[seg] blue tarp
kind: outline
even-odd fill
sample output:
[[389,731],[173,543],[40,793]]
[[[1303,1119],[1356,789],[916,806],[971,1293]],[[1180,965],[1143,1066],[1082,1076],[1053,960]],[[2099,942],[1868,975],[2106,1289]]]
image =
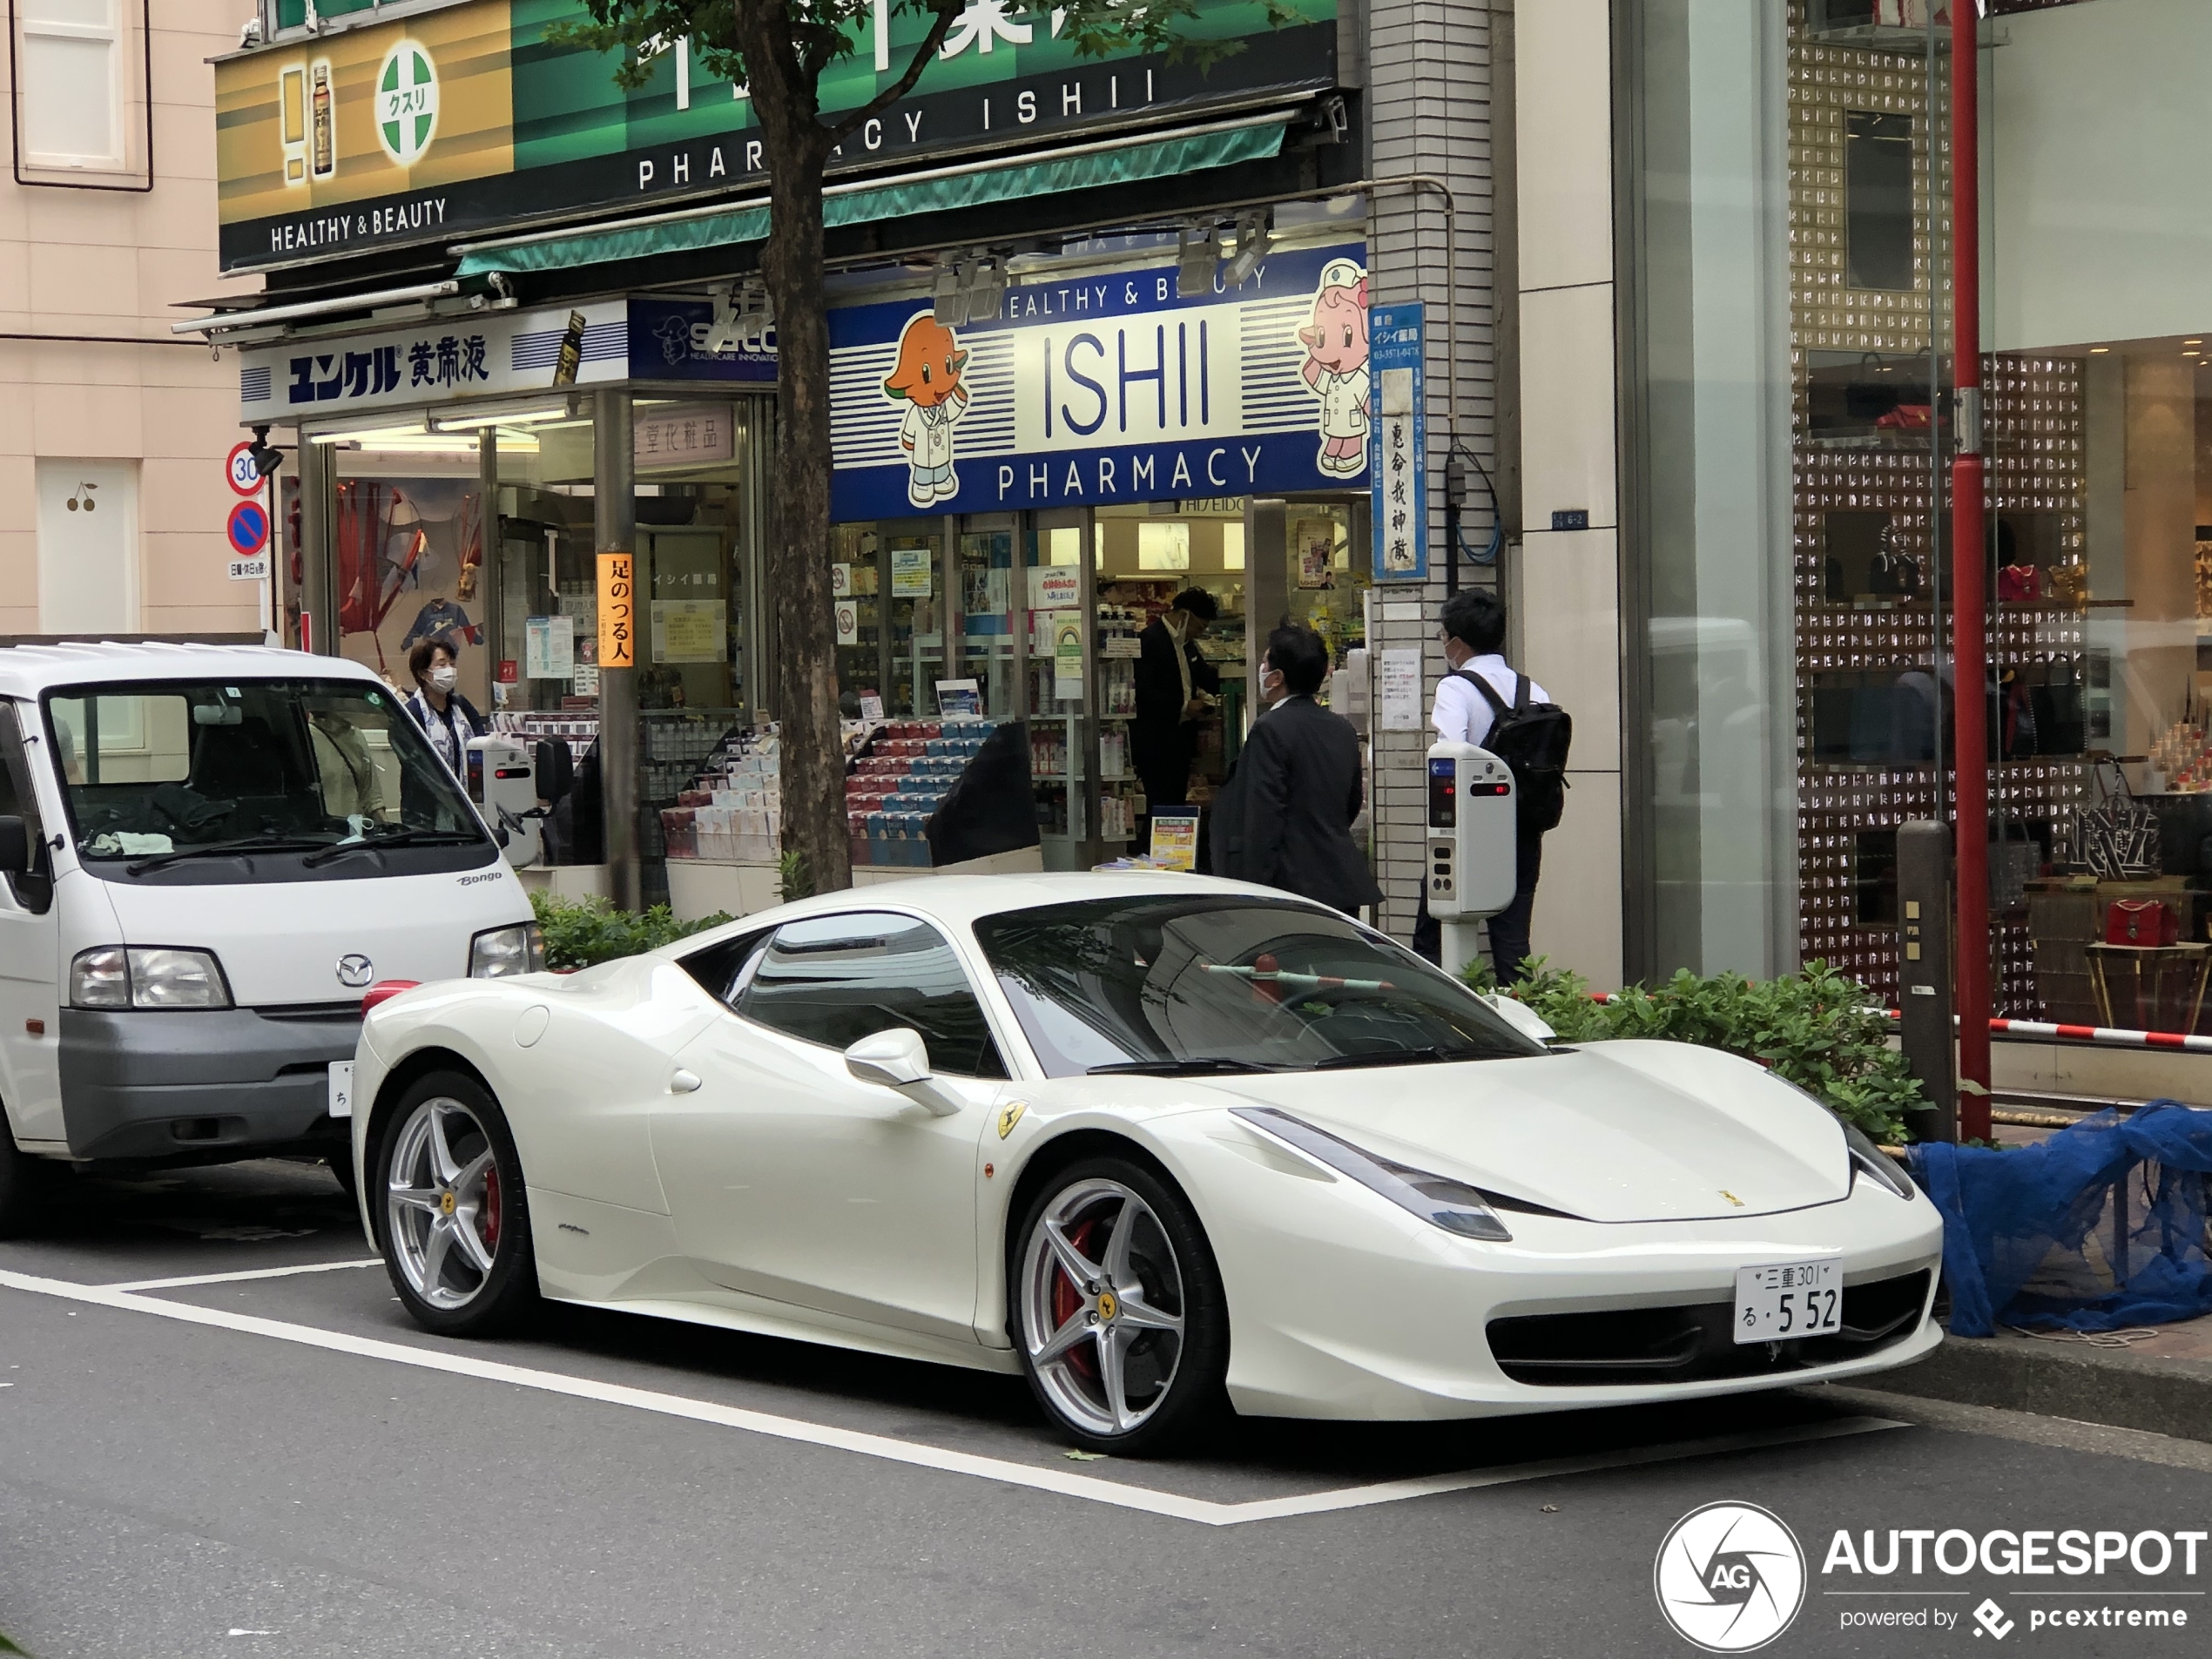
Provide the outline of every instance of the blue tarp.
[[2035,1145],[2000,1150],[1930,1143],[1912,1148],[1911,1168],[1945,1218],[1944,1274],[1952,1298],[1951,1332],[1960,1336],[1990,1336],[1999,1325],[2090,1332],[2178,1321],[2212,1312],[2212,1263],[2207,1256],[2208,1199],[2212,1199],[2212,1112],[2161,1100],[2128,1115],[2107,1109]]

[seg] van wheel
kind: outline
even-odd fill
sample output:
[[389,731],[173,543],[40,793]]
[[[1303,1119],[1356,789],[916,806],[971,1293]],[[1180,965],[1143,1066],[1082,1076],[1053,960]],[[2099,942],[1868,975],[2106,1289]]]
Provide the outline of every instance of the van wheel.
[[17,1148],[3,1120],[0,1118],[0,1238],[26,1236],[45,1219],[53,1170],[42,1167],[44,1161],[30,1157]]

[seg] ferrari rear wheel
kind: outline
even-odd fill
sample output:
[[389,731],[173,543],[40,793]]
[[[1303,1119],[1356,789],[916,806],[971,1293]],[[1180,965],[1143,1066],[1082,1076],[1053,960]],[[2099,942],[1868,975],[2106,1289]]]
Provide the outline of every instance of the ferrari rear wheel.
[[1157,1176],[1131,1160],[1086,1159],[1055,1176],[1032,1205],[1017,1237],[1009,1277],[1011,1326],[1033,1390],[1043,1407],[1072,1437],[1089,1449],[1126,1456],[1154,1453],[1188,1436],[1221,1407],[1229,1345],[1225,1301],[1210,1248],[1185,1200]]
[[498,1104],[475,1079],[459,1073],[436,1073],[418,1080],[387,1120],[372,1169],[378,1178],[371,1206],[388,1275],[409,1313],[426,1328],[445,1335],[475,1335],[509,1322],[536,1298],[535,1265],[519,1160]]

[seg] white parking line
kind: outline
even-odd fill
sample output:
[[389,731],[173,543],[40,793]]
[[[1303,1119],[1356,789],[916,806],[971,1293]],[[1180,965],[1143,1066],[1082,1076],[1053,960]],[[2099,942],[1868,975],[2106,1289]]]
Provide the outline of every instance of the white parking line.
[[1683,1459],[1808,1442],[1908,1426],[1892,1420],[1868,1416],[1487,1470],[1417,1478],[1271,1499],[1226,1503],[1182,1496],[1091,1476],[962,1453],[673,1394],[494,1361],[450,1351],[420,1347],[149,1297],[118,1286],[82,1285],[0,1270],[1,1287],[362,1357],[649,1412],[1211,1526],[1227,1526],[1368,1507],[1426,1496]]
[[381,1258],[354,1260],[314,1263],[282,1267],[105,1284],[97,1288],[129,1292],[273,1278],[340,1270],[382,1266]]

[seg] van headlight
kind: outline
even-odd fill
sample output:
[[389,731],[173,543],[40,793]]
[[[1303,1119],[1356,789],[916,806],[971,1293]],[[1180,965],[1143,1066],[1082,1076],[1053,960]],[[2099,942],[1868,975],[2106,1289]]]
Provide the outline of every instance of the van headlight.
[[544,967],[544,955],[541,927],[534,921],[478,933],[471,941],[469,976],[479,978],[505,977],[541,971]]
[[223,973],[212,952],[185,948],[102,947],[79,953],[72,961],[70,979],[70,1004],[77,1008],[160,1010],[227,1009],[233,1006]]

